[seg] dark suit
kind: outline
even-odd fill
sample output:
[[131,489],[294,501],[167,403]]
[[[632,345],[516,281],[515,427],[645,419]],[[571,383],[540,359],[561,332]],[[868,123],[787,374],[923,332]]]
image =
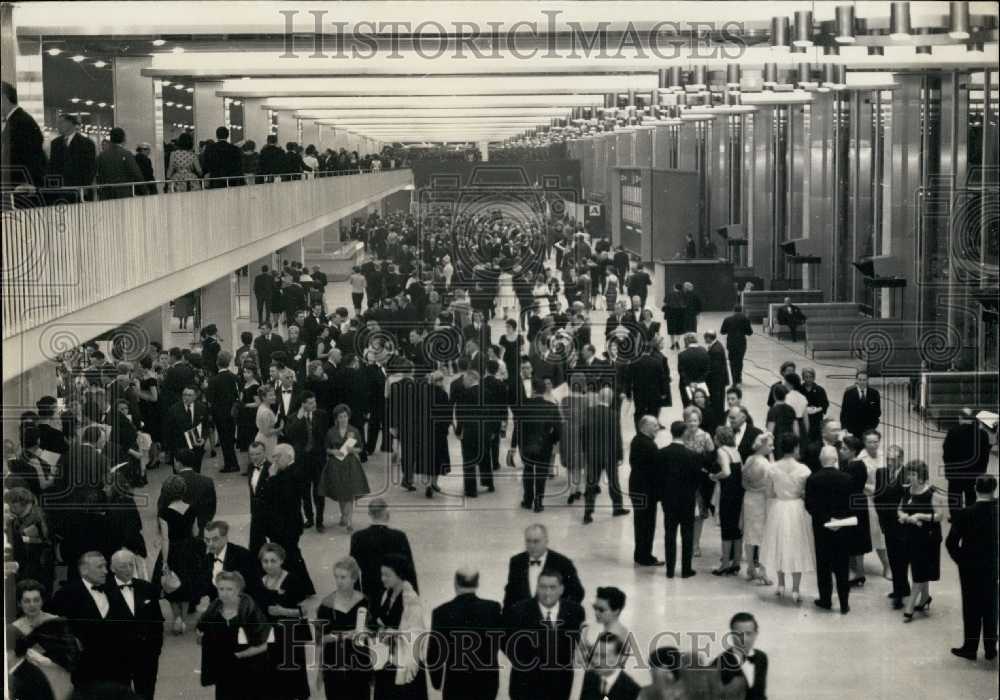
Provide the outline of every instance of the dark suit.
[[[267,377],[270,364],[273,354],[284,349],[284,340],[278,335],[273,333],[269,336],[261,335],[254,339],[253,346],[257,352],[260,362],[259,370],[262,376]],[[270,294],[268,297],[268,305],[270,302]]]
[[580,700],[635,700],[639,695],[641,688],[625,671],[620,671],[614,683],[608,689],[607,693],[602,692],[602,677],[592,670],[587,670],[584,674],[583,683],[581,691]]
[[[507,581],[505,587],[503,606],[505,616],[517,604],[524,601],[533,599],[530,589],[528,573],[530,562],[530,558],[528,552],[522,552],[511,557],[509,561]],[[562,576],[564,589],[563,599],[579,603],[583,600],[585,592],[573,562],[567,557],[555,551],[550,549],[545,556],[544,569],[559,571]]]
[[67,148],[65,136],[60,136],[53,140],[50,147],[49,174],[58,179],[58,186],[65,187],[86,187],[93,184],[96,171],[96,148],[93,141],[79,133],[75,133]]
[[519,447],[524,464],[522,481],[524,490],[522,504],[528,506],[542,507],[545,492],[546,480],[550,476],[554,444],[559,440],[561,421],[557,406],[539,395],[526,400],[516,415],[519,433]]
[[325,498],[319,490],[321,475],[326,462],[325,437],[329,427],[329,418],[325,411],[318,409],[312,413],[311,421],[305,417],[299,418],[297,412],[290,418],[285,430],[285,437],[295,450],[296,461],[293,468],[299,489],[299,495],[307,522],[314,520],[314,505],[316,523],[322,523],[325,509]]
[[414,587],[416,588],[416,574],[412,551],[405,533],[381,524],[374,524],[366,528],[355,532],[351,535],[350,554],[357,562],[361,570],[360,586],[370,602],[380,600],[384,590],[381,580],[381,565],[385,557],[391,554],[402,555],[410,561]]
[[952,515],[967,505],[971,505],[976,502],[975,485],[975,478],[986,473],[989,462],[991,448],[989,433],[976,422],[958,423],[948,430],[942,446],[942,454],[946,478],[948,483],[948,497],[950,510]]
[[299,505],[299,490],[292,467],[273,474],[258,491],[259,504],[256,516],[263,519],[263,533],[269,542],[277,543],[285,549],[286,555],[283,567],[305,585],[309,595],[315,592],[299,547],[299,540],[303,531],[303,523]]
[[667,360],[663,355],[654,350],[644,354],[631,365],[627,373],[627,393],[634,403],[634,418],[637,431],[641,418],[645,415],[658,417],[661,407],[673,405],[670,393],[670,375]]
[[981,635],[986,655],[997,654],[998,611],[998,549],[997,530],[998,508],[996,500],[988,501],[979,501],[953,515],[946,545],[949,553],[958,566],[961,586],[964,635],[963,650],[973,653],[977,650]]
[[247,479],[250,501],[249,550],[254,553],[258,553],[261,547],[266,541],[264,530],[263,508],[261,504],[261,497],[265,491],[265,483],[269,477],[270,462],[265,459],[260,468],[260,472],[255,489],[253,483],[253,475],[256,469],[253,464],[249,464]]
[[706,381],[709,390],[710,406],[718,424],[722,422],[725,412],[725,398],[726,390],[730,380],[727,362],[726,352],[721,342],[717,340],[708,348],[709,370]]
[[711,365],[711,361],[707,350],[700,346],[692,346],[680,352],[678,356],[678,372],[680,376],[680,390],[683,407],[687,407],[691,402],[687,387],[693,383],[707,383]]
[[369,454],[373,453],[378,442],[380,432],[382,433],[381,448],[383,452],[391,452],[391,439],[385,426],[386,416],[386,398],[385,394],[386,372],[382,367],[376,364],[363,365],[363,371],[367,381],[368,408],[369,412],[365,450]]
[[244,184],[242,161],[242,154],[239,148],[227,141],[216,141],[206,146],[203,158],[203,167],[206,178],[233,178],[228,180],[217,180],[207,183],[207,188],[219,188]]
[[657,469],[661,473],[660,482],[662,489],[659,499],[664,513],[665,531],[665,550],[666,570],[667,576],[673,576],[676,564],[677,552],[676,542],[678,528],[681,533],[681,574],[692,571],[693,535],[696,495],[702,482],[701,460],[685,446],[679,443],[671,443],[658,451],[657,458],[658,462]]
[[789,327],[793,342],[797,341],[797,330],[807,319],[799,307],[793,304],[788,305],[780,307],[777,313],[777,319],[778,323]]
[[899,600],[911,593],[908,578],[908,564],[906,554],[903,526],[898,522],[897,510],[906,494],[907,490],[903,483],[904,474],[901,466],[894,474],[890,467],[880,467],[875,472],[875,489],[872,498],[885,542],[887,555],[892,573],[893,596]]
[[729,363],[732,373],[732,380],[734,384],[741,384],[743,363],[747,347],[747,337],[753,334],[751,322],[742,312],[737,312],[723,320],[720,330],[720,335],[726,336],[726,346]]
[[0,186],[5,190],[10,190],[19,185],[25,184],[43,187],[46,167],[46,159],[43,147],[43,136],[34,118],[18,106],[14,108],[7,118],[0,133],[0,151],[4,167],[0,173]]
[[14,671],[9,675],[11,700],[54,700],[54,695],[50,684],[44,673],[28,659],[24,658]]
[[180,361],[168,367],[165,372],[158,403],[168,409],[181,401],[183,390],[196,382],[196,375],[191,365],[184,361]]
[[[258,324],[268,320],[271,307],[271,299],[274,289],[274,281],[270,272],[262,272],[254,277],[253,286],[253,293],[256,303]],[[266,371],[267,364],[263,363],[263,357],[261,371]]]
[[629,456],[630,471],[628,488],[633,510],[634,538],[633,562],[642,564],[651,563],[655,558],[652,551],[656,522],[658,498],[662,490],[662,478],[657,457],[658,449],[654,440],[639,432],[632,440]]
[[[200,537],[203,534],[205,526],[215,518],[217,507],[217,495],[214,481],[210,477],[199,474],[192,469],[182,469],[174,472],[185,481],[186,487],[185,494],[183,499],[195,513]],[[169,504],[164,499],[162,494],[157,505],[158,511]]]
[[485,408],[482,400],[483,384],[470,387],[463,386],[455,398],[455,432],[461,443],[464,492],[467,497],[477,497],[477,471],[482,486],[493,488],[493,475],[486,447],[486,427],[483,422],[490,417]]
[[753,686],[749,686],[749,680],[743,671],[739,658],[731,649],[722,653],[716,661],[719,668],[720,678],[723,687],[729,692],[738,687],[746,694],[741,696],[725,694],[725,697],[742,697],[746,700],[767,700],[767,674],[769,665],[767,655],[759,649],[753,649],[753,655],[746,659],[754,668]]
[[166,424],[167,430],[164,436],[166,444],[173,454],[191,448],[198,456],[197,465],[194,470],[200,473],[201,467],[201,459],[205,450],[204,445],[189,448],[185,436],[186,431],[196,428],[200,428],[200,435],[203,440],[207,439],[209,431],[207,408],[203,403],[196,401],[192,404],[194,408],[194,416],[193,421],[189,409],[184,406],[183,401],[179,401],[168,409]]
[[856,386],[852,386],[844,392],[841,404],[840,421],[843,428],[860,439],[865,431],[877,428],[880,421],[881,411],[880,396],[878,391],[870,386],[866,387],[864,399],[862,399]]
[[579,642],[581,626],[585,620],[585,613],[580,605],[564,597],[559,603],[558,618],[552,623],[545,623],[538,603],[533,597],[522,601],[511,607],[506,616],[507,636],[505,650],[512,666],[510,677],[509,690],[511,700],[569,700],[574,676],[573,666],[576,647]]
[[743,435],[737,446],[742,462],[745,464],[750,457],[754,452],[753,445],[757,438],[762,434],[762,431],[746,422]]
[[851,515],[850,501],[852,488],[852,479],[848,474],[835,467],[824,467],[813,473],[807,479],[805,489],[805,507],[812,517],[816,554],[816,561],[819,597],[823,603],[830,604],[832,592],[831,575],[836,578],[836,587],[842,611],[848,609],[849,587],[849,550],[851,535],[849,527],[834,531],[823,526],[832,518],[844,518]]
[[144,700],[154,700],[160,654],[163,643],[163,628],[164,620],[159,604],[159,592],[155,584],[135,578],[130,582],[134,599],[134,611],[129,608],[122,588],[115,576],[108,574],[108,596],[111,607],[107,620],[113,620],[114,635],[117,645],[112,653],[118,652],[118,667],[122,673],[125,686],[131,684],[137,694]]
[[[80,579],[65,583],[53,596],[47,610],[67,619],[71,631],[82,647],[78,662],[72,673],[73,684],[77,687],[86,686],[103,681],[120,681],[122,675],[112,650],[118,646],[114,625],[107,624],[111,614],[110,599],[108,611],[103,615],[88,590],[89,584]],[[108,582],[114,579],[109,573]]]
[[442,689],[442,700],[495,700],[499,687],[499,672],[498,653],[502,644],[503,618],[500,604],[494,601],[478,598],[475,593],[464,593],[433,610],[431,621],[432,634],[428,638],[428,657],[431,683],[435,689]]
[[224,471],[239,471],[239,466],[235,447],[236,433],[236,422],[233,416],[233,406],[238,405],[240,401],[240,393],[239,380],[235,374],[228,370],[221,370],[209,377],[205,394],[205,398],[209,405],[212,419],[216,429],[221,450],[224,456]]
[[120,183],[128,183],[118,187],[101,187],[98,191],[98,199],[111,199],[129,197],[133,196],[132,183],[144,182],[143,177],[132,153],[118,144],[112,144],[110,148],[98,155],[96,161],[96,182],[100,185],[114,185]]
[[587,412],[584,427],[584,449],[587,455],[586,464],[585,514],[593,513],[597,490],[599,486],[602,470],[607,472],[609,494],[615,511],[622,510],[622,493],[618,476],[618,468],[623,456],[623,449],[619,414],[613,406],[598,404],[591,407]]
[[287,410],[285,405],[286,391],[280,384],[276,389],[275,393],[276,397],[276,409],[275,414],[279,424],[285,429],[278,436],[279,443],[289,443],[287,432],[289,420],[295,416],[301,406],[302,400],[302,392],[297,386],[293,385],[290,391]]
[[[222,564],[222,570],[240,573],[248,584],[248,588],[253,589],[253,583],[259,581],[259,568],[256,553],[252,553],[246,548],[229,541],[226,546]],[[215,556],[206,552],[202,560],[201,571],[202,590],[201,595],[207,596],[212,600],[216,599],[218,594],[212,577]]]

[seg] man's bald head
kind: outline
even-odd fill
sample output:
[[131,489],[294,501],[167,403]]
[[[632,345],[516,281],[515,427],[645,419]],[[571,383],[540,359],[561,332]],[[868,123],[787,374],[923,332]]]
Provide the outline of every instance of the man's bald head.
[[477,589],[479,585],[479,570],[468,565],[465,565],[456,570],[454,582],[456,593],[471,591]]
[[650,437],[651,437],[656,433],[659,424],[656,417],[649,415],[645,415],[640,418],[639,427],[639,432]]
[[824,467],[837,466],[839,459],[838,450],[834,447],[830,445],[826,445],[821,450],[819,456],[820,464]]

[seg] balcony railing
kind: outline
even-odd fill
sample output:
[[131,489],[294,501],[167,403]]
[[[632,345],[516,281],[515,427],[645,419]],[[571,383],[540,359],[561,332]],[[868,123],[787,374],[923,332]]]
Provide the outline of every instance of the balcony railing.
[[411,170],[387,171],[266,184],[122,198],[3,211],[2,244],[3,339],[7,338],[183,270],[364,201],[374,201],[413,183]]

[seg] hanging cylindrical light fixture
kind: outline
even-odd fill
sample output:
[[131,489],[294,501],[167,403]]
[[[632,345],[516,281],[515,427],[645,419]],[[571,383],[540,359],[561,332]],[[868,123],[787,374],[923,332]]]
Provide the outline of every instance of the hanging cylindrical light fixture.
[[849,44],[855,42],[855,9],[853,5],[846,5],[835,7],[835,21],[836,31],[835,42],[842,44]]
[[694,66],[692,73],[692,81],[687,87],[697,90],[704,90],[707,86],[707,69],[704,65]]
[[668,88],[668,82],[669,74],[667,69],[659,69],[657,73],[658,73],[658,88]]
[[813,13],[809,10],[802,10],[794,12],[794,25],[795,29],[794,34],[793,45],[797,47],[809,47],[813,45],[812,37],[813,31]]
[[890,8],[890,38],[896,41],[906,41],[911,39],[910,3],[906,0],[892,2]]
[[[869,45],[867,48],[867,52],[869,56],[884,56],[884,46],[880,45]],[[873,36],[885,36],[886,30],[874,30],[872,33]]]
[[728,64],[726,68],[726,85],[730,88],[739,88],[741,81],[741,68],[739,64]]
[[797,84],[799,88],[805,88],[814,87],[818,84],[812,78],[812,66],[808,63],[799,63],[797,66]]
[[771,50],[787,50],[789,43],[789,21],[788,17],[782,16],[780,17],[773,17],[771,21]]
[[772,89],[777,85],[778,77],[778,67],[776,63],[766,63],[764,66],[763,87]]
[[[932,45],[919,45],[915,47],[915,54],[931,55],[932,51]],[[930,27],[920,27],[915,30],[918,37],[930,35]]]
[[949,28],[948,34],[952,38],[958,40],[965,40],[970,38],[970,27],[969,2],[956,2],[954,1],[950,3]]

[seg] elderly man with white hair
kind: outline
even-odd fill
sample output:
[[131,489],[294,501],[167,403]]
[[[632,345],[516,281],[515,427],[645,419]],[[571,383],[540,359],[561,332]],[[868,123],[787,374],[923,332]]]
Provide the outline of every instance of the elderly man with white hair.
[[110,566],[113,576],[104,584],[110,607],[108,620],[113,620],[114,633],[122,684],[133,688],[136,694],[145,700],[154,700],[160,653],[162,648],[164,619],[159,604],[159,592],[153,583],[135,578],[135,555],[126,548],[112,554]]
[[269,542],[278,544],[286,550],[285,568],[303,582],[308,595],[314,594],[315,590],[299,547],[299,541],[304,529],[299,501],[299,490],[293,473],[290,468],[295,460],[295,450],[290,444],[282,443],[275,447],[272,456],[273,472],[260,488],[258,492],[258,508],[255,517],[261,518],[261,524],[264,535]]
[[849,566],[848,533],[845,528],[837,528],[833,522],[850,517],[851,476],[839,469],[837,449],[829,444],[820,449],[819,458],[821,468],[810,475],[806,481],[805,492],[805,506],[813,520],[813,530],[816,553],[816,563],[819,597],[815,602],[817,607],[827,610],[832,609],[832,593],[831,576],[835,577],[841,615],[849,613]]

